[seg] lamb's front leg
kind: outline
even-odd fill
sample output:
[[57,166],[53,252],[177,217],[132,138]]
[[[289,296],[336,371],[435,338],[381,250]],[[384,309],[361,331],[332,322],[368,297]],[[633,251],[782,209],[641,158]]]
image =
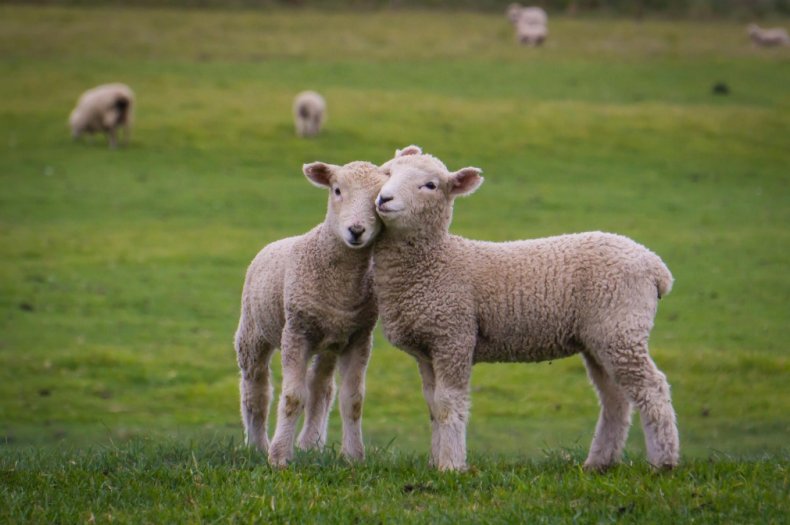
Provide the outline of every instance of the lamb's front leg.
[[422,389],[424,398],[428,406],[431,425],[431,447],[430,466],[438,466],[438,460],[440,444],[440,434],[438,424],[435,415],[434,399],[435,391],[435,376],[431,362],[425,360],[417,359],[419,369],[422,380]]
[[322,448],[326,444],[329,413],[334,397],[335,390],[334,379],[334,372],[337,358],[334,353],[324,352],[316,356],[308,373],[307,386],[307,402],[305,412],[304,426],[296,442],[301,449]]
[[462,345],[459,350],[439,351],[433,353],[433,368],[436,378],[434,397],[435,418],[439,433],[437,469],[442,470],[466,470],[466,428],[469,412],[469,391],[472,363],[470,346],[468,353]]
[[284,467],[292,458],[296,424],[305,406],[307,395],[306,380],[307,366],[309,358],[309,346],[305,338],[286,329],[282,339],[282,386],[278,409],[278,416],[276,428],[269,450],[269,463],[275,466]]
[[347,350],[340,357],[339,365],[341,377],[340,398],[340,410],[342,418],[343,437],[341,452],[349,460],[356,461],[364,459],[364,446],[362,432],[362,415],[365,392],[365,376],[372,345],[372,338],[369,334],[351,344]]

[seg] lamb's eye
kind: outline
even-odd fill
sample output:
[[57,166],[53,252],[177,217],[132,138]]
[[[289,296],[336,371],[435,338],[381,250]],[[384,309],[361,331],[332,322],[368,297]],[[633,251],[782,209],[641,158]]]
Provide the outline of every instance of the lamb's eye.
[[424,187],[431,190],[435,190],[436,188],[436,184],[432,181],[430,181],[426,183],[422,186]]
[[336,196],[340,196],[341,194],[341,193],[340,189],[336,187],[335,189],[334,187],[334,193]]

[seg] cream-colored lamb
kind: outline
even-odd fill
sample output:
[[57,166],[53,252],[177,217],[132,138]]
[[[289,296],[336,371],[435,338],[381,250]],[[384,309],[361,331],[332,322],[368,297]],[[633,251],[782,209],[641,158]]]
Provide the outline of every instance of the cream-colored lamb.
[[539,7],[534,6],[524,7],[517,3],[511,3],[506,10],[506,16],[511,23],[515,24],[519,21],[524,21],[533,25],[547,25],[548,21],[548,16],[545,10]]
[[323,97],[315,91],[304,91],[295,96],[293,107],[294,120],[296,132],[300,137],[312,137],[318,135],[320,132],[326,117],[326,103]]
[[541,46],[548,36],[548,17],[546,11],[539,7],[524,7],[517,3],[514,3],[509,5],[506,11],[506,16],[514,26],[516,33],[516,37],[519,42],[526,45]]
[[465,432],[469,414],[469,395],[472,364],[480,362],[534,362],[556,359],[581,353],[600,399],[601,412],[585,467],[604,470],[620,458],[630,424],[632,404],[640,410],[646,440],[648,460],[657,467],[674,467],[679,461],[679,440],[668,382],[648,354],[648,341],[659,298],[669,292],[674,278],[658,256],[625,236],[595,232],[502,243],[470,240],[448,233],[455,197],[473,193],[483,180],[477,167],[449,172],[443,163],[412,145],[381,167],[390,176],[377,197],[377,211],[385,224],[374,247],[375,286],[384,333],[392,343],[417,358],[433,426],[432,461],[440,470],[464,469],[466,462]]
[[761,28],[756,24],[749,24],[747,27],[747,33],[754,44],[762,47],[783,46],[790,45],[790,37],[784,28]]
[[[241,375],[240,387],[241,409],[247,444],[267,452],[272,465],[284,466],[293,456],[295,426],[302,411],[306,409],[305,421],[298,442],[300,448],[322,448],[326,439],[328,413],[334,398],[334,371],[337,362],[341,376],[340,409],[343,422],[342,454],[355,461],[364,457],[361,424],[365,374],[372,343],[372,331],[377,319],[377,308],[372,285],[371,244],[381,227],[374,209],[374,199],[384,180],[382,172],[375,165],[365,162],[354,162],[341,166],[316,162],[304,166],[304,174],[316,186],[329,189],[328,209],[325,220],[304,235],[284,239],[268,245],[254,258],[248,270],[242,295],[241,316],[235,338],[235,343]],[[276,429],[270,447],[267,435],[267,421],[272,392],[269,360],[276,348],[281,348],[283,376]]]
[[130,135],[130,130],[133,118],[134,94],[127,85],[119,83],[112,83],[98,86],[89,90],[82,94],[70,115],[69,120],[72,136],[75,140],[83,134],[104,133],[108,136],[110,147],[115,148],[117,144],[117,130],[121,128],[124,132],[124,144],[128,143]]

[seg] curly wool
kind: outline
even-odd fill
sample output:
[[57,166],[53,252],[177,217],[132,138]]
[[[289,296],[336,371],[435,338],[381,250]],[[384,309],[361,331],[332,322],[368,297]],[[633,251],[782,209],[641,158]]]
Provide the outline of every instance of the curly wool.
[[[352,460],[364,457],[361,429],[362,402],[364,397],[364,377],[372,344],[372,331],[377,319],[377,307],[372,285],[371,244],[381,226],[372,206],[374,198],[384,179],[377,166],[364,162],[354,162],[341,167],[317,163],[305,165],[305,173],[315,184],[331,189],[326,220],[305,234],[276,241],[263,248],[253,260],[247,272],[242,298],[241,316],[235,338],[235,346],[242,377],[240,382],[241,408],[247,443],[269,453],[270,462],[283,467],[292,456],[295,425],[302,411],[306,410],[305,422],[298,440],[300,448],[321,447],[325,444],[328,414],[334,395],[333,373],[337,362],[342,376],[340,408],[343,419],[343,453]],[[283,381],[276,431],[270,448],[267,435],[268,411],[272,396],[270,358],[276,348],[282,349]],[[308,360],[316,356],[308,372]]]
[[134,103],[135,99],[132,91],[127,85],[119,83],[99,85],[82,94],[70,115],[69,122],[72,135],[75,139],[86,133],[106,133],[111,148],[117,146],[117,130],[122,129],[124,133],[124,143],[128,143],[133,116]]
[[647,344],[659,298],[670,291],[673,276],[656,254],[624,236],[592,232],[530,240],[500,243],[477,241],[449,234],[454,197],[473,192],[482,181],[477,168],[465,168],[451,174],[442,163],[413,146],[382,167],[391,175],[378,196],[378,207],[385,226],[374,248],[375,282],[384,334],[392,343],[416,357],[423,380],[423,390],[434,420],[432,459],[440,469],[465,468],[465,423],[468,419],[468,395],[472,364],[479,362],[535,362],[582,353],[601,400],[602,411],[586,466],[590,468],[607,468],[619,458],[627,436],[632,402],[641,410],[651,464],[674,467],[680,450],[667,381],[648,356]]

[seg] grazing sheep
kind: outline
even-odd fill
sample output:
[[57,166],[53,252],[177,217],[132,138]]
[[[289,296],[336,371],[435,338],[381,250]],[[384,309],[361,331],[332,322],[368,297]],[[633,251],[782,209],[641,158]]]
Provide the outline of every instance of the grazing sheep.
[[790,45],[790,37],[784,28],[761,28],[756,24],[749,24],[747,27],[747,33],[754,44],[762,47],[783,46]]
[[538,46],[542,45],[548,36],[548,28],[544,25],[536,25],[524,22],[520,20],[516,25],[516,36],[519,42],[522,44],[533,46]]
[[293,110],[296,134],[301,137],[310,137],[318,135],[325,119],[326,105],[324,98],[315,91],[303,91],[294,98]]
[[523,7],[519,4],[515,3],[510,5],[506,11],[507,17],[514,26],[517,40],[522,44],[538,46],[542,44],[546,39],[548,35],[548,17],[544,9],[537,7]]
[[110,147],[115,148],[117,144],[117,129],[124,129],[124,144],[129,143],[130,129],[133,118],[134,94],[127,85],[119,83],[112,83],[98,86],[83,93],[70,115],[69,120],[72,136],[75,140],[85,133],[93,133],[104,132],[108,137]]
[[551,360],[581,353],[601,403],[600,416],[585,467],[589,469],[605,469],[621,457],[630,424],[632,402],[641,412],[649,461],[657,467],[674,467],[679,460],[679,443],[669,385],[648,354],[648,341],[659,298],[668,293],[674,280],[659,256],[624,236],[594,232],[502,243],[469,240],[448,233],[455,197],[472,193],[483,181],[478,168],[469,167],[450,173],[442,162],[411,145],[381,167],[389,177],[377,197],[377,211],[385,224],[373,249],[375,287],[383,329],[387,339],[417,359],[432,423],[432,463],[441,470],[465,469],[466,456],[465,435],[469,412],[469,394],[472,365],[478,362],[533,362]]
[[[305,234],[276,241],[262,248],[248,269],[242,295],[241,317],[234,340],[241,374],[240,388],[241,410],[247,444],[268,452],[270,463],[283,467],[293,455],[294,429],[300,414],[306,408],[306,417],[298,442],[300,448],[323,447],[326,438],[328,414],[334,395],[334,370],[337,362],[341,375],[340,410],[343,421],[342,454],[353,460],[364,458],[361,424],[365,374],[372,343],[372,331],[377,319],[377,308],[372,285],[371,244],[381,227],[374,209],[374,199],[385,178],[376,166],[366,162],[354,162],[341,166],[317,162],[304,165],[303,172],[314,185],[329,189],[328,210],[324,221]],[[269,358],[278,346],[282,351],[283,377],[276,430],[270,448],[267,436],[267,421],[272,392]],[[314,357],[312,364],[308,372],[309,360]]]
[[506,10],[506,15],[511,23],[515,24],[519,21],[523,21],[535,25],[547,25],[548,21],[548,17],[546,11],[539,7],[524,7],[517,3],[511,3]]

